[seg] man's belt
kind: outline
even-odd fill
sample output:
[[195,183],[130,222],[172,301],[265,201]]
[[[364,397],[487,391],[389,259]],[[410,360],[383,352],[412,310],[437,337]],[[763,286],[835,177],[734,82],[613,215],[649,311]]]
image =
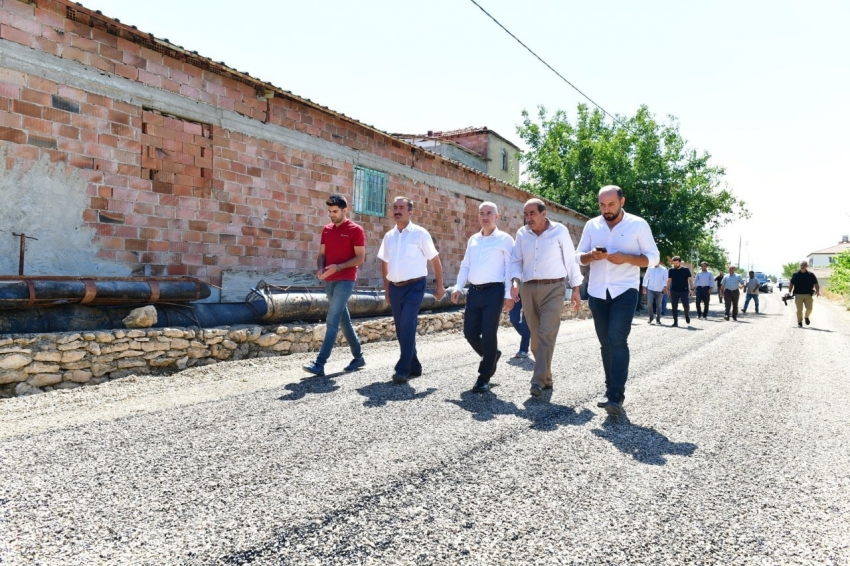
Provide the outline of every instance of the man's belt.
[[523,282],[523,284],[550,284],[557,283],[565,281],[565,277],[554,279],[537,279]]
[[391,284],[397,287],[401,287],[409,285],[425,279],[425,276],[398,282],[391,282]]
[[712,286],[696,286],[696,288],[709,288]]
[[493,282],[477,285],[470,284],[469,287],[474,290],[479,291],[485,290],[493,287],[500,286],[504,287],[504,282]]

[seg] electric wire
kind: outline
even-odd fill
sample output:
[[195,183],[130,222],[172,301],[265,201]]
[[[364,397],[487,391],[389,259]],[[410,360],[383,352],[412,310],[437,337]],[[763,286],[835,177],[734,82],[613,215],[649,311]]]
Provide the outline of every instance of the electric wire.
[[537,54],[480,5],[476,0],[469,0],[509,35],[530,53],[573,89],[606,115],[619,124],[628,130],[628,126],[606,110],[578,88]]

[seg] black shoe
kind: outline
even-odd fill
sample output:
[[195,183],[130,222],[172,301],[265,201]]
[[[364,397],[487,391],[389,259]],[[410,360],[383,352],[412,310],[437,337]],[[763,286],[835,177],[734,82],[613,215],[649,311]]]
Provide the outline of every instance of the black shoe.
[[472,389],[472,391],[478,393],[482,393],[490,390],[489,380],[479,376],[475,384]]
[[604,408],[607,414],[614,417],[621,417],[625,416],[625,412],[620,404],[612,401],[608,401],[604,406]]
[[606,404],[607,406],[608,401],[607,400],[605,401],[601,401],[597,402],[597,407],[600,408],[605,408]]
[[406,383],[410,380],[411,376],[412,375],[408,375],[394,374],[392,377],[392,381],[396,383]]
[[798,327],[802,328],[803,327],[803,323],[802,322],[798,322]]
[[690,322],[690,318],[688,314],[685,314],[685,320],[688,325]]
[[660,325],[661,324],[660,322],[660,318],[656,318],[656,323]]
[[422,374],[422,368],[417,369],[419,370],[412,370],[409,375],[411,377],[420,377]]
[[316,376],[321,377],[325,375],[323,368],[314,362],[304,365],[303,368],[306,371]]
[[805,318],[805,323],[807,326],[810,325],[810,320],[809,318]]
[[542,388],[538,385],[532,385],[530,388],[530,395],[536,397],[538,397],[542,395]]
[[736,321],[738,320],[736,316],[733,316],[733,320]]
[[678,327],[678,322],[676,321],[675,320],[671,326],[674,327]]
[[357,370],[365,366],[367,364],[362,356],[361,357],[353,359],[344,369],[345,372],[349,372]]

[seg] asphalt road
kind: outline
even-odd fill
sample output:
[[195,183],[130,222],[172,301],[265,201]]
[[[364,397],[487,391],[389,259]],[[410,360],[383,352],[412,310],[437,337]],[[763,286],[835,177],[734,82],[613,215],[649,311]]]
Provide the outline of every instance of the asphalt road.
[[[822,299],[816,300],[811,328],[797,329],[792,312],[776,295],[763,295],[762,315],[743,315],[736,324],[716,316],[679,328],[651,326],[637,317],[631,334],[632,362],[626,402],[628,421],[614,422],[595,406],[605,388],[592,320],[563,323],[555,356],[555,387],[551,397],[529,398],[530,363],[509,359],[519,340],[510,328],[499,333],[504,355],[491,394],[471,394],[478,359],[458,333],[419,339],[425,374],[404,386],[389,383],[398,345],[384,342],[365,346],[368,366],[359,372],[310,379],[299,368],[311,354],[243,361],[185,371],[177,376],[129,378],[95,387],[0,401],[0,564],[850,564],[850,313]],[[350,360],[347,352],[337,350],[327,370],[341,369]]]

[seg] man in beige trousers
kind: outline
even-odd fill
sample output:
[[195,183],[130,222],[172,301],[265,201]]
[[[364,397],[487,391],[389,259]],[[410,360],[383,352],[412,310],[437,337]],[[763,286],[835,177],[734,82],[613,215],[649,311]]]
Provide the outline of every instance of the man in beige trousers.
[[561,321],[561,315],[567,284],[572,288],[571,303],[576,313],[580,306],[579,286],[583,283],[583,277],[574,259],[575,249],[568,230],[564,225],[549,220],[546,215],[546,206],[541,199],[529,199],[524,206],[524,214],[526,225],[518,230],[512,253],[511,268],[512,285],[511,296],[515,301],[521,297],[524,312],[531,334],[531,347],[535,362],[530,391],[531,396],[541,396],[543,389],[552,389],[553,381],[551,367],[555,344]]

